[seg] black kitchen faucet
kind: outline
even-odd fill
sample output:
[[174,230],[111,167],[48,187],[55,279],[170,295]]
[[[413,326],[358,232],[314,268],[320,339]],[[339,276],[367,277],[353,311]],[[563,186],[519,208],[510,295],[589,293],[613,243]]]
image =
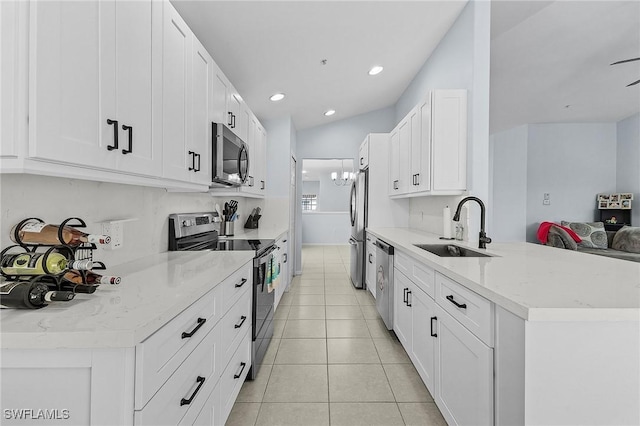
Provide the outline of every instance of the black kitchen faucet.
[[487,237],[485,230],[485,206],[483,202],[478,198],[473,196],[463,198],[458,205],[455,213],[452,220],[458,222],[460,219],[460,214],[462,205],[466,202],[470,200],[476,201],[479,205],[481,209],[481,226],[479,234],[479,248],[486,249],[486,244],[491,243],[491,238]]

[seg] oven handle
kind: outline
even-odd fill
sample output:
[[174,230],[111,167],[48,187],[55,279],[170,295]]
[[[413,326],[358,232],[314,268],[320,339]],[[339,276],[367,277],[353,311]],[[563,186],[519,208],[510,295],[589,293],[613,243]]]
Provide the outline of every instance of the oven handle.
[[254,258],[254,267],[256,267],[261,265],[267,262],[270,257],[271,257],[273,252],[278,248],[278,247],[274,245],[270,248],[263,254],[258,258]]

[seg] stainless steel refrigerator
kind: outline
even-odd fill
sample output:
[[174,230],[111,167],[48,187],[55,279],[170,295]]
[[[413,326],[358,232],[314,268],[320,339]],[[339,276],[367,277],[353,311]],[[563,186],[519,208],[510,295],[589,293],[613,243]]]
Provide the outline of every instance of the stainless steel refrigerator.
[[349,241],[351,254],[350,257],[350,276],[352,284],[357,288],[361,289],[365,287],[364,265],[365,259],[365,230],[368,220],[367,216],[368,206],[368,169],[366,170],[357,172],[355,179],[352,184],[350,196],[350,209],[351,235]]

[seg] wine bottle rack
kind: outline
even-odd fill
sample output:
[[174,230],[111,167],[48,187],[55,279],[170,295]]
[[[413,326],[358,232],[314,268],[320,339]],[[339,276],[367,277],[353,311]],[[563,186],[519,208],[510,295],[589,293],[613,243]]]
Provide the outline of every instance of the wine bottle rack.
[[[96,245],[92,243],[84,243],[78,246],[74,247],[65,242],[62,231],[65,226],[70,226],[76,228],[86,228],[86,222],[80,218],[74,217],[66,219],[59,225],[58,234],[58,239],[65,244],[38,244],[26,243],[20,238],[19,231],[22,226],[29,221],[37,221],[44,224],[45,222],[39,218],[32,217],[22,220],[15,228],[13,238],[17,244],[12,245],[0,251],[0,259],[6,254],[36,253],[46,249],[43,253],[42,266],[45,274],[37,276],[41,280],[61,291],[63,282],[68,286],[73,288],[75,293],[75,288],[81,285],[88,286],[86,275],[87,271],[79,271],[83,282],[82,284],[77,284],[62,280],[62,278],[66,271],[56,274],[50,272],[46,267],[48,256],[52,253],[59,253],[65,256],[69,262],[80,260],[88,260],[93,263],[92,270],[105,270],[107,266],[102,262],[93,260],[93,251],[97,249]],[[20,274],[6,274],[4,271],[0,270],[1,275],[10,280],[14,280],[30,278],[34,278],[34,275]]]

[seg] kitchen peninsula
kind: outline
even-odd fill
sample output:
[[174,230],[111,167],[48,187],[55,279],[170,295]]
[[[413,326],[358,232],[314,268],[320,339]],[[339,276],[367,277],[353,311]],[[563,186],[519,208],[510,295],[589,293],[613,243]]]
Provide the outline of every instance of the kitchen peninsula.
[[[453,418],[462,424],[466,414],[477,419],[482,415],[495,424],[640,424],[640,264],[527,243],[492,243],[484,251],[475,244],[455,240],[453,244],[490,255],[490,257],[440,257],[415,246],[415,244],[443,244],[439,236],[405,228],[368,228],[369,234],[395,247],[395,269],[396,295],[394,328],[448,422]],[[467,381],[478,386],[478,392],[461,392],[475,401],[459,399],[455,392],[455,384]],[[460,369],[452,367],[452,354],[466,362]],[[468,358],[461,354],[473,345],[483,350],[484,358],[470,348]],[[465,333],[466,342],[455,335],[453,325]],[[429,313],[422,318],[416,315],[421,309]],[[461,344],[453,349],[445,347],[452,342]],[[409,321],[402,320],[405,311],[409,312]],[[459,378],[466,372],[475,377]]]

